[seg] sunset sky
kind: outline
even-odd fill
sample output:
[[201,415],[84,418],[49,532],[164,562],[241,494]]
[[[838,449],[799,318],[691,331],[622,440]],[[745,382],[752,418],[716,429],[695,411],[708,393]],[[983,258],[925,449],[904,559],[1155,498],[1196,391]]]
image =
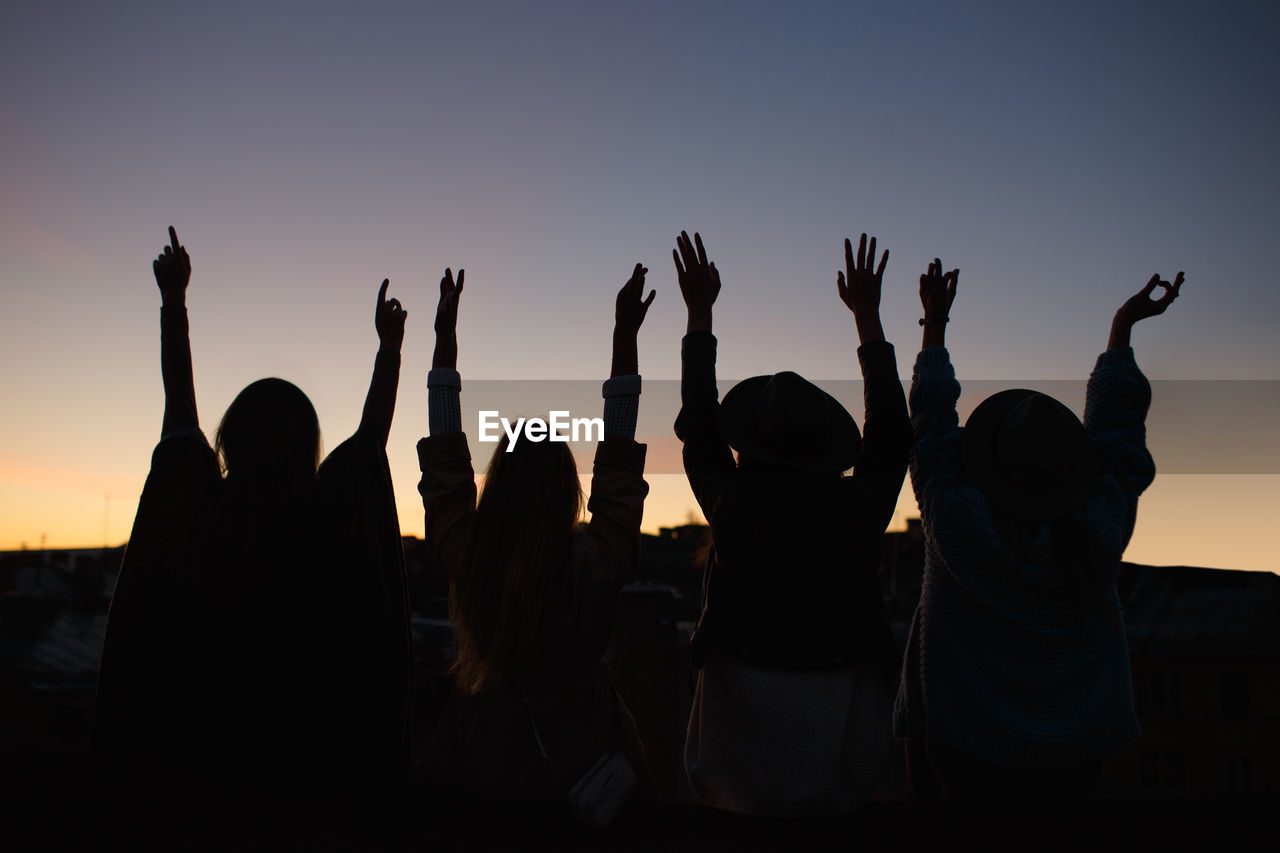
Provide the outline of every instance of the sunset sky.
[[[1135,328],[1136,359],[1166,401],[1149,422],[1154,448],[1191,418],[1198,438],[1155,457],[1160,474],[1140,505],[1137,531],[1126,557],[1137,562],[1280,570],[1272,530],[1280,502],[1280,392],[1280,160],[1280,7],[1273,3],[969,3],[739,2],[7,3],[0,35],[0,389],[0,548],[116,545],[126,539],[160,425],[159,298],[149,266],[173,224],[193,258],[188,300],[200,422],[210,436],[231,398],[251,380],[275,374],[297,383],[315,403],[328,449],[355,430],[377,347],[372,310],[383,277],[409,312],[398,409],[388,448],[404,533],[422,534],[414,444],[424,431],[436,285],[445,266],[468,270],[458,326],[464,403],[474,380],[605,379],[615,292],[640,260],[659,294],[639,338],[645,383],[678,379],[684,311],[669,254],[679,230],[700,231],[724,281],[715,316],[722,380],[787,369],[829,382],[858,378],[855,328],[834,287],[844,237],[870,231],[890,253],[881,315],[905,379],[919,346],[917,279],[934,255],[962,272],[947,341],[962,381],[997,380],[1009,386],[1088,377],[1116,308],[1152,275],[1187,271],[1182,296],[1169,312]],[[645,531],[701,517],[675,461],[672,395],[642,396],[641,437],[652,444]],[[907,485],[894,526],[916,510]]]

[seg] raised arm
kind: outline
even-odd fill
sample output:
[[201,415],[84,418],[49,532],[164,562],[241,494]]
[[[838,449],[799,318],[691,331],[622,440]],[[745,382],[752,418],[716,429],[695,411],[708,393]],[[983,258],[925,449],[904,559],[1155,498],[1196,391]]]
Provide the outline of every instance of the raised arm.
[[[1172,284],[1154,275],[1144,288],[1125,302],[1114,316],[1107,351],[1100,355],[1087,387],[1083,422],[1109,473],[1114,476],[1122,491],[1130,500],[1128,523],[1131,528],[1136,508],[1136,498],[1155,478],[1155,465],[1145,445],[1145,419],[1151,399],[1150,384],[1137,366],[1129,341],[1132,326],[1140,320],[1163,313],[1178,295],[1184,278],[1180,271]],[[1158,300],[1150,298],[1158,286],[1166,290]]]
[[642,300],[647,269],[637,262],[630,278],[618,292],[615,302],[615,324],[613,332],[610,380],[604,384],[604,433],[606,437],[618,437],[634,439],[640,390],[637,339],[639,329],[657,293],[652,291]]
[[638,546],[644,499],[648,489],[643,477],[646,447],[634,441],[641,379],[638,373],[637,334],[657,293],[652,291],[644,298],[646,268],[637,262],[630,277],[616,296],[611,377],[604,384],[604,440],[597,446],[588,507],[591,513],[588,532],[612,558],[595,564],[594,570],[598,579],[613,581],[631,574]]
[[717,423],[719,405],[715,371],[717,341],[712,332],[712,307],[721,288],[719,272],[714,263],[709,261],[699,234],[691,241],[687,233],[682,231],[673,254],[681,292],[687,311],[687,332],[682,343],[681,409],[675,423],[675,430],[683,445],[683,460],[687,478],[703,512],[710,518],[724,483],[736,470],[731,448],[721,437]]
[[186,250],[179,242],[174,228],[169,226],[170,243],[153,263],[153,272],[162,297],[162,374],[165,393],[165,405],[162,427],[162,438],[190,429],[198,429],[198,419],[193,380],[193,374],[185,296],[191,273],[190,259]]
[[922,347],[915,364],[910,391],[910,414],[915,443],[911,453],[910,472],[914,491],[922,510],[927,512],[939,485],[949,480],[959,470],[961,429],[958,424],[957,404],[960,388],[945,345],[945,330],[958,283],[958,269],[944,274],[940,260],[936,258],[920,278],[920,297],[924,315],[921,324],[924,328]]
[[885,526],[890,521],[906,472],[912,440],[912,430],[892,345],[885,340],[879,314],[883,275],[889,254],[886,249],[877,267],[875,263],[876,237],[861,236],[856,259],[850,239],[845,240],[846,273],[837,273],[838,295],[853,314],[861,343],[858,354],[864,380],[864,418],[862,454],[856,466],[852,480],[862,492],[864,504],[868,511],[882,516]]
[[460,404],[460,378],[456,369],[457,357],[456,322],[465,274],[461,269],[455,282],[451,269],[447,269],[440,282],[439,298],[434,324],[436,339],[432,368],[428,374],[429,436],[420,440],[417,447],[422,475],[418,488],[424,504],[426,538],[445,571],[450,574],[463,565],[476,505],[477,492],[468,444],[462,428]]
[[407,315],[397,298],[386,299],[389,281],[385,278],[380,287],[375,315],[375,327],[379,338],[380,346],[376,356],[373,374],[363,411],[359,431],[374,435],[384,447],[389,435],[396,402],[404,327]]

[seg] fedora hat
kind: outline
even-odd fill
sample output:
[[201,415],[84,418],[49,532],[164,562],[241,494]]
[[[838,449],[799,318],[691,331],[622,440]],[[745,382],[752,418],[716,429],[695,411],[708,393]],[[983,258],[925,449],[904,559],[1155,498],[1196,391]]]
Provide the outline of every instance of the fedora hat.
[[1025,389],[1010,389],[988,397],[973,411],[965,425],[962,438],[962,465],[966,475],[998,509],[1022,518],[1049,519],[1068,515],[1085,504],[1097,483],[1097,463],[1092,443],[1082,423],[1070,409],[1049,395]]
[[730,446],[741,454],[786,467],[817,472],[841,472],[854,466],[861,450],[861,438],[856,422],[839,401],[794,372],[786,371],[771,375],[756,376],[739,382],[725,396],[720,406],[718,420],[721,435]]

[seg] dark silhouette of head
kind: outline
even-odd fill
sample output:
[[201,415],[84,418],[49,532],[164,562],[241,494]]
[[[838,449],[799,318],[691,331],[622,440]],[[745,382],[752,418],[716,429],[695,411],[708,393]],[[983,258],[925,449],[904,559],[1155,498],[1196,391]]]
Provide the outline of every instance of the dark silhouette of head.
[[1082,423],[1068,407],[1048,395],[1025,389],[1011,389],[991,396],[976,408],[966,423],[962,441],[962,457],[965,473],[996,507],[1014,516],[1029,519],[1051,519],[1069,515],[1086,502],[1096,485],[1097,468],[1092,444]]
[[584,499],[573,454],[565,442],[519,440],[511,448],[505,435],[499,442],[488,467],[473,530],[472,569],[458,574],[451,587],[450,606],[458,625],[458,653],[454,666],[458,688],[470,693],[501,684],[505,678],[528,675],[543,656],[551,632],[546,613],[571,561],[570,546],[573,531],[583,512]]
[[785,371],[776,374],[753,377],[739,382],[725,396],[719,409],[718,424],[725,441],[739,453],[739,465],[746,474],[813,474],[838,476],[855,464],[860,453],[861,441],[857,424],[839,401],[794,372]]
[[320,433],[317,415],[308,397],[292,383],[276,378],[265,378],[252,383],[240,392],[225,413],[215,435],[215,446],[228,481],[251,489],[263,496],[286,496],[303,490],[314,481],[321,454]]

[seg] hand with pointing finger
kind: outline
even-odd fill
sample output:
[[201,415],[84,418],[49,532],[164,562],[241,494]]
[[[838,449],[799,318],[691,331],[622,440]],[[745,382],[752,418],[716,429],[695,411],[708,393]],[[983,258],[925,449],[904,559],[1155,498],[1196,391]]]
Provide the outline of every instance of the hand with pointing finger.
[[165,246],[162,252],[153,263],[153,272],[162,296],[162,302],[167,305],[182,305],[185,301],[185,294],[189,281],[191,270],[190,260],[186,250],[179,242],[174,227],[169,226],[170,244]]
[[379,290],[377,307],[375,315],[375,326],[382,349],[398,352],[401,348],[407,314],[398,299],[393,298],[388,300],[386,296],[389,285],[389,279],[384,279]]

